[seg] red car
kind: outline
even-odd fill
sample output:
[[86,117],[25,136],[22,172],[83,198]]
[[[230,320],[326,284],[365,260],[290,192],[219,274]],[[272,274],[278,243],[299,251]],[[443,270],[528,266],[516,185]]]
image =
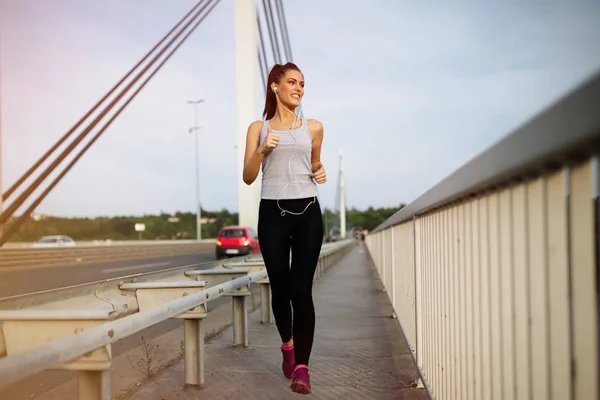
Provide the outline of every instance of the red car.
[[218,234],[215,255],[217,260],[226,257],[254,254],[260,253],[260,248],[257,235],[251,228],[239,226],[228,226],[221,228]]

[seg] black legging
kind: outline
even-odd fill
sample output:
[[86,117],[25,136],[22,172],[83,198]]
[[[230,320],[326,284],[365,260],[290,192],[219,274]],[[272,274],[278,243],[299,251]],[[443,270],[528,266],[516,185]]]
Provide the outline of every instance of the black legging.
[[[293,336],[294,342],[296,364],[308,364],[313,343],[315,324],[315,313],[312,296],[312,285],[323,239],[323,223],[319,202],[310,205],[302,215],[286,214],[282,216],[276,200],[264,200],[260,202],[258,226],[258,236],[262,254],[268,274],[272,293],[272,306],[276,324],[283,342],[289,342]],[[314,198],[304,199],[280,200],[279,204],[283,209],[298,213],[302,211]],[[290,266],[290,247],[292,252],[291,268]]]

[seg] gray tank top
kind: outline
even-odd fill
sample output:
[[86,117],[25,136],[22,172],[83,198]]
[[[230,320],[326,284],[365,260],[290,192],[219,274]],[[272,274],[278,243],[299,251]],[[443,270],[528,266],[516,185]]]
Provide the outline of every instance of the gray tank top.
[[[302,125],[292,130],[271,130],[280,136],[278,147],[266,153],[262,162],[262,176],[261,199],[292,199],[305,198],[317,196],[316,183],[310,175],[312,173],[311,166],[312,137],[308,129],[307,120],[302,118]],[[269,121],[264,121],[260,137],[260,144],[264,141],[268,132]]]

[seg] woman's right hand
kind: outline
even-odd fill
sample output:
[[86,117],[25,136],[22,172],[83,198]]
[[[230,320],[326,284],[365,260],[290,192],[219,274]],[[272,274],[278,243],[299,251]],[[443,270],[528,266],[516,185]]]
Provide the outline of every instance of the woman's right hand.
[[265,138],[265,139],[261,145],[262,153],[264,154],[270,150],[275,149],[278,145],[279,139],[279,135],[273,133],[270,126],[268,128],[268,132]]

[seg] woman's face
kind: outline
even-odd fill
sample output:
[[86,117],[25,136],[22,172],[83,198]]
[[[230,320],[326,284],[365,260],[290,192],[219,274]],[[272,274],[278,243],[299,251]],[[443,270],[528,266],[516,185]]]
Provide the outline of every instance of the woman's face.
[[277,94],[280,100],[284,105],[295,108],[299,106],[304,93],[304,80],[303,76],[299,71],[293,70],[288,70],[277,86]]

